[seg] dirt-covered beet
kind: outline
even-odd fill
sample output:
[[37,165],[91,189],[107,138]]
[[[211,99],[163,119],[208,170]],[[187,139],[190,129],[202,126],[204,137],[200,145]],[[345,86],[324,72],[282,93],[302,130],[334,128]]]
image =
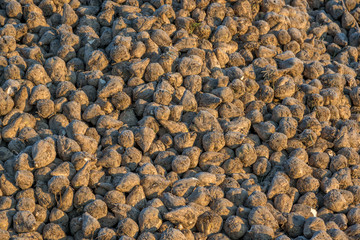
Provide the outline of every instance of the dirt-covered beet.
[[89,239],[106,240],[213,240],[240,239],[251,240],[360,239],[360,0],[214,0],[1,0],[0,5],[0,239],[77,240]]

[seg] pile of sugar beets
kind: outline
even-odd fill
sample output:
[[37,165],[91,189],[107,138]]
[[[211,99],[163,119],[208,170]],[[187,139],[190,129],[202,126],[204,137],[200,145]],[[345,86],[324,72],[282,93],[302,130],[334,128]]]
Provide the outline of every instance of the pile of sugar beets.
[[0,240],[32,240],[226,240],[231,239],[260,240],[355,240],[360,238],[360,0],[0,0]]

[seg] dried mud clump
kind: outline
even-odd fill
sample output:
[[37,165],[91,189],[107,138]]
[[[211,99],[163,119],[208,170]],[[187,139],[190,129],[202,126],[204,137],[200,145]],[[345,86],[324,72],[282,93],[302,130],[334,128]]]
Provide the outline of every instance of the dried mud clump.
[[240,239],[251,240],[360,239],[360,0],[231,0],[227,1],[191,0],[2,0],[0,4],[0,239],[75,240],[95,239],[100,240],[215,240]]

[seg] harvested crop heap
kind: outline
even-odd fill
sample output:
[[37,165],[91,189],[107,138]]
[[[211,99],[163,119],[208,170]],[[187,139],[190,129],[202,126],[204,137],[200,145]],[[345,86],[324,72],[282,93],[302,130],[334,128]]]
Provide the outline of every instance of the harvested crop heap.
[[80,240],[85,239],[110,240],[224,240],[229,239],[266,240],[309,239],[328,240],[360,239],[360,62],[360,0],[237,0],[106,0],[1,0],[0,16],[0,239]]

